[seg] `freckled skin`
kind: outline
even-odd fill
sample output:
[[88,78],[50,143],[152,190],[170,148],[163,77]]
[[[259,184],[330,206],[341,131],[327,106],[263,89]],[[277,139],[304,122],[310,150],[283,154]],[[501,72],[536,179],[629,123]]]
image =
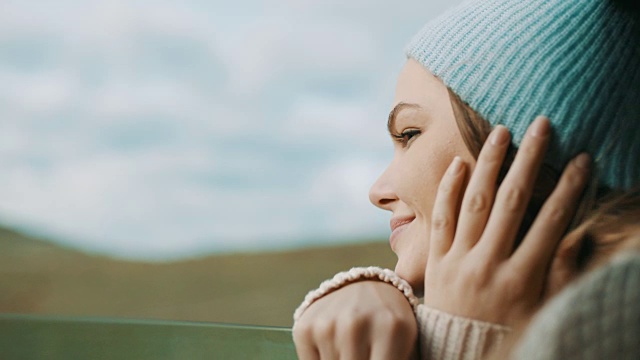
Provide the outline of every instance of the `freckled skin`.
[[455,156],[460,156],[464,162],[471,166],[475,165],[475,160],[465,145],[456,123],[446,86],[415,60],[409,59],[399,75],[393,106],[401,102],[420,105],[420,109],[406,108],[398,113],[395,130],[400,134],[406,129],[421,129],[421,134],[410,140],[405,148],[402,144],[394,143],[394,157],[392,161],[370,190],[370,199],[373,204],[385,210],[391,211],[393,217],[415,216],[415,220],[404,229],[396,239],[394,250],[398,258],[395,270],[400,276],[407,280],[418,293],[422,292],[427,255],[432,210],[438,185],[447,168]]

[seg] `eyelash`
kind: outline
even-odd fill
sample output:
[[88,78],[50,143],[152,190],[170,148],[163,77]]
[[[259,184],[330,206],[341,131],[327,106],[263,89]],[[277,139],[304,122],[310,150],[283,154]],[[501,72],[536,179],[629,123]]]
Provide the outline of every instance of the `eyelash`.
[[392,135],[396,142],[400,143],[403,147],[406,147],[411,140],[415,137],[421,134],[421,131],[417,129],[407,129],[400,133],[394,134]]

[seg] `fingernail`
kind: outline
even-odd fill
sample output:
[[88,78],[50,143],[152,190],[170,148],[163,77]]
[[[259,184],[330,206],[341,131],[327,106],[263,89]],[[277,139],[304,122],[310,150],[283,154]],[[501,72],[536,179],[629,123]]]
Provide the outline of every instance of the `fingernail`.
[[509,139],[509,133],[507,129],[503,126],[497,126],[493,131],[490,137],[490,143],[495,146],[502,145],[504,145]]
[[462,162],[460,157],[456,156],[453,160],[449,168],[448,172],[450,176],[453,176],[459,174],[462,169]]
[[591,160],[589,155],[585,153],[582,153],[576,157],[575,162],[576,166],[582,169],[589,169],[589,168],[591,164]]
[[550,131],[550,123],[549,119],[543,116],[540,116],[535,119],[533,124],[531,126],[531,136],[542,138],[547,137]]

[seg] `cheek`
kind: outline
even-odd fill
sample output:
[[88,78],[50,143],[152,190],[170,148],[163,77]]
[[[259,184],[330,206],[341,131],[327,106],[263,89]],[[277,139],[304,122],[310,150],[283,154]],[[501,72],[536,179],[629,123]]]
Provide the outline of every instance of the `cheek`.
[[449,165],[457,153],[446,147],[436,147],[434,146],[422,148],[417,146],[405,154],[405,158],[399,172],[400,179],[397,191],[399,198],[413,209],[417,214],[422,216],[427,221],[430,217],[438,187],[441,179]]
[[450,163],[456,155],[465,155],[447,146],[423,146],[413,148],[405,154],[405,158],[398,165],[399,178],[397,196],[416,214],[416,219],[411,228],[411,232],[404,235],[407,241],[397,248],[398,262],[395,270],[403,278],[408,281],[417,292],[421,292],[424,279],[424,271],[429,250],[430,221],[439,183]]

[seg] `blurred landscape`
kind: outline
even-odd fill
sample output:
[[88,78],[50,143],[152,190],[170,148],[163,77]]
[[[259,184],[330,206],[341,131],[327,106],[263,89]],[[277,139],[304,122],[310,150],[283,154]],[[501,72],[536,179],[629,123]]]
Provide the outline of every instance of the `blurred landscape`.
[[224,255],[214,255],[196,259],[173,262],[132,262],[87,254],[57,245],[46,240],[28,236],[4,227],[0,227],[0,313],[23,313],[199,321],[281,326],[292,326],[292,312],[308,291],[336,272],[355,266],[374,265],[393,268],[395,257],[384,240],[355,245],[315,248],[283,252]]

